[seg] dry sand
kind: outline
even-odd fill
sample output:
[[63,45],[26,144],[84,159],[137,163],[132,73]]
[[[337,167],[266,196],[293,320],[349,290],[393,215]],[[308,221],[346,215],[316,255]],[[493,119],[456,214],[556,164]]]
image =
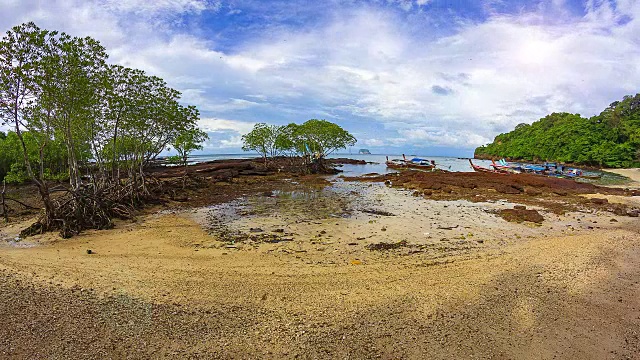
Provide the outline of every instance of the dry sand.
[[[437,202],[411,196],[409,192],[368,184],[344,184],[336,199],[314,194],[250,197],[232,205],[190,210],[166,211],[145,217],[136,223],[119,223],[115,230],[87,232],[67,241],[48,235],[0,246],[0,349],[2,358],[411,358],[470,358],[567,359],[640,358],[640,227],[636,218],[619,217],[606,213],[572,213],[561,216],[543,212],[546,221],[542,225],[506,223],[490,211],[513,206],[507,203]],[[258,236],[280,229],[289,241],[274,243],[246,241],[231,245],[218,242],[221,222],[227,231]],[[369,251],[368,244],[406,240],[410,246],[388,251]],[[389,211],[395,216],[374,215],[363,211],[373,209]],[[4,228],[5,237],[12,238],[15,228]]]

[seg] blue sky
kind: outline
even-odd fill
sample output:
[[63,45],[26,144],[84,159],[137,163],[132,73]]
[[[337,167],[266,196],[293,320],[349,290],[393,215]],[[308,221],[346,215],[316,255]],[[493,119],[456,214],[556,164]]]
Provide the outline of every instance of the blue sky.
[[201,126],[211,135],[204,153],[239,153],[241,135],[249,131],[256,122],[283,124],[321,117],[338,123],[359,138],[357,148],[367,148],[377,153],[412,153],[461,156],[471,155],[475,147],[491,141],[494,136],[524,122],[530,123],[551,112],[564,111],[592,116],[626,94],[636,94],[640,80],[640,2],[635,0],[541,1],[475,0],[331,0],[321,1],[193,0],[119,1],[107,0],[0,0],[0,29],[5,30],[24,21],[34,21],[41,27],[99,39],[108,49],[110,62],[138,68],[162,77],[183,93],[183,102],[195,105],[202,111]]

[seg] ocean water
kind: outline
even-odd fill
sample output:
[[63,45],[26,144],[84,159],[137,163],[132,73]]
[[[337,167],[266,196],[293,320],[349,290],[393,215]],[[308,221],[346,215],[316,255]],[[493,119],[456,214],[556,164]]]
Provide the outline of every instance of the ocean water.
[[[328,158],[349,158],[359,160],[363,160],[376,164],[356,165],[351,165],[345,164],[340,168],[345,176],[356,176],[369,173],[379,173],[396,172],[386,167],[385,163],[387,155],[391,159],[401,159],[403,155],[391,154],[372,154],[368,155],[356,154],[332,154]],[[410,159],[414,157],[418,157],[430,160],[434,160],[439,168],[455,172],[473,172],[468,160],[455,157],[432,156],[415,154],[407,154],[407,158]],[[195,163],[208,161],[228,159],[255,158],[260,156],[254,153],[243,153],[239,154],[222,154],[200,155],[194,155],[189,158],[189,161]],[[484,160],[473,160],[474,164],[486,167],[490,166],[491,162]]]

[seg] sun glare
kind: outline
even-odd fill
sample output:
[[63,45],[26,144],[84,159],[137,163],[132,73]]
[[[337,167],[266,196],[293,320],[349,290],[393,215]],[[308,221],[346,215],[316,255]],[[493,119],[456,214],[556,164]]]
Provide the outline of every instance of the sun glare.
[[526,42],[520,46],[518,55],[518,59],[525,64],[542,64],[549,58],[552,51],[550,44],[537,40]]

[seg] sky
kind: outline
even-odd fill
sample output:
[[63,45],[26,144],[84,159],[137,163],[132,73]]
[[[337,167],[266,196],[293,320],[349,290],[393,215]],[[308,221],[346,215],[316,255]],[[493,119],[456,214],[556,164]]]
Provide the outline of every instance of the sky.
[[509,131],[519,123],[531,123],[552,112],[569,112],[591,117],[622,96],[638,92],[640,81],[640,0],[545,0],[539,1],[501,0],[121,0],[0,0],[0,33],[29,20],[44,29],[64,31],[72,35],[96,37],[108,50],[109,62],[140,69],[165,79],[170,86],[182,92],[182,103],[197,106],[201,113],[200,126],[211,136],[202,153],[241,153],[241,136],[259,122],[278,124],[301,123],[313,117],[336,122],[359,139],[353,151],[366,147],[374,153],[471,156],[475,147],[491,142],[497,134]]

